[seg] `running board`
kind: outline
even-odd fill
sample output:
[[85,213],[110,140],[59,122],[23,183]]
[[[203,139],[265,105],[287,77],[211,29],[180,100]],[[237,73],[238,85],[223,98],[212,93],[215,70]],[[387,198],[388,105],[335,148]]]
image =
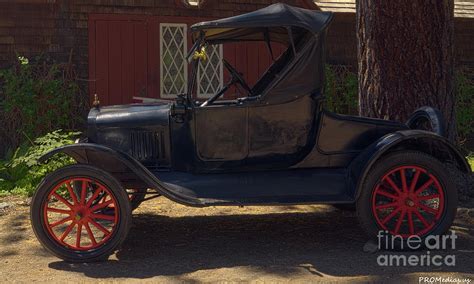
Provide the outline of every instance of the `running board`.
[[183,172],[154,172],[155,177],[162,182],[170,192],[184,200],[195,200],[203,206],[230,205],[277,205],[317,203],[352,203],[353,199],[346,183],[347,178],[345,169],[291,169],[293,170],[276,171],[211,174],[194,174]]

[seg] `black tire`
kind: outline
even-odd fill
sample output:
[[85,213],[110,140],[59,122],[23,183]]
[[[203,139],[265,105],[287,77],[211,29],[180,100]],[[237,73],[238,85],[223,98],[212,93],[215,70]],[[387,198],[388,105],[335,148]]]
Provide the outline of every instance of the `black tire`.
[[[377,237],[379,231],[390,231],[389,235],[394,235],[396,230],[400,230],[398,235],[403,235],[403,241],[398,241],[402,238],[397,238],[394,246],[384,247],[390,249],[407,249],[406,239],[411,235],[417,235],[423,240],[430,235],[441,235],[446,233],[452,224],[456,214],[457,206],[457,191],[453,182],[447,174],[441,162],[431,156],[421,152],[407,151],[392,153],[380,159],[371,169],[364,183],[356,203],[357,214],[360,224],[370,238],[379,241]],[[384,177],[388,176],[402,192],[397,194],[396,190],[390,191],[390,187],[385,182]],[[437,214],[424,210],[419,204],[430,207],[425,202],[430,201],[438,206],[430,208]],[[404,172],[405,180],[405,187],[408,192],[405,197],[401,172],[392,172],[400,169]],[[384,210],[391,213],[400,209],[390,220],[388,214],[381,218],[380,217]],[[393,196],[398,196],[399,200],[393,198],[377,195],[382,191]],[[420,199],[436,195],[437,192],[439,197],[436,204],[436,198],[424,201]],[[425,221],[430,220],[430,227],[425,225],[415,211],[422,216]],[[389,198],[386,204],[376,202],[381,198]],[[385,209],[380,208],[394,203],[401,202],[396,205]],[[384,237],[379,244],[385,244]],[[427,188],[423,189],[426,184],[430,184]],[[417,171],[421,173],[415,178]],[[407,208],[403,216],[403,208]],[[411,187],[414,181],[415,186]],[[412,199],[413,195],[418,196]],[[374,209],[375,205],[379,209]]]
[[411,129],[418,129],[433,132],[441,136],[446,137],[445,121],[440,111],[434,108],[430,107],[421,107],[414,112],[410,117],[406,123],[407,126]]
[[[126,192],[115,178],[103,170],[87,165],[72,165],[60,169],[48,175],[38,186],[31,203],[31,221],[34,233],[42,245],[54,255],[68,262],[93,262],[107,259],[121,244],[126,239],[131,223],[131,208]],[[61,203],[59,199],[52,201],[52,193],[59,193],[71,197],[73,201],[69,205],[73,205],[75,209],[65,207],[70,213],[58,213],[70,220],[63,224],[64,227],[73,227],[66,236],[70,236],[71,232],[77,232],[76,237],[79,241],[78,249],[74,249],[67,245],[65,241],[60,239],[54,231],[57,225],[52,225],[49,220],[48,210],[52,206],[68,205],[65,202]],[[60,191],[61,187],[67,183],[75,187],[74,183],[83,178],[86,188],[84,197],[75,195],[76,203],[70,193],[66,192],[67,186]],[[86,246],[81,247],[81,243],[86,232],[91,244],[91,250]],[[104,224],[110,225],[110,230],[108,236],[104,231],[97,233],[100,227],[107,229]],[[96,214],[113,219],[113,221],[101,220],[106,217],[95,219]],[[81,214],[77,210],[81,206]],[[88,212],[84,213],[84,208],[87,208]],[[98,206],[102,209],[92,209]],[[111,203],[104,201],[108,198]],[[93,220],[98,226],[94,227]],[[91,228],[97,230],[95,234]],[[102,239],[97,238],[102,234]]]

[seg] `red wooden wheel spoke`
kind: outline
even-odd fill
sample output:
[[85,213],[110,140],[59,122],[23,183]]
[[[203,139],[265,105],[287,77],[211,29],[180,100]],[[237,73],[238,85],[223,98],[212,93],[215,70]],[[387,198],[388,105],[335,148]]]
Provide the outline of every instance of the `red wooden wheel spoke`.
[[407,214],[408,216],[408,222],[410,235],[414,235],[414,228],[413,217],[413,213],[410,211],[409,210]]
[[61,220],[55,222],[51,224],[50,225],[51,228],[53,228],[57,226],[67,222],[68,221],[72,220],[72,217],[68,217],[66,218],[65,218]]
[[425,227],[429,227],[429,225],[425,218],[420,214],[418,210],[415,210],[414,212],[416,216],[417,214],[418,219],[422,222]]
[[386,192],[384,191],[380,190],[376,193],[387,197],[388,197],[395,200],[398,200],[399,197]]
[[113,216],[102,214],[92,214],[91,217],[95,219],[100,219],[114,221],[115,219],[115,217]]
[[105,202],[100,203],[96,205],[89,210],[92,212],[94,212],[105,207],[106,207],[111,204],[114,203],[114,200],[110,199],[112,200],[109,200]]
[[94,225],[97,229],[101,230],[106,236],[110,234],[110,232],[100,224],[93,220],[90,220],[90,223]]
[[54,191],[53,195],[57,200],[63,203],[68,207],[71,209],[73,209],[73,205],[65,199],[59,195],[55,192]]
[[382,209],[396,207],[398,206],[398,203],[397,202],[394,202],[390,203],[379,205],[376,206],[376,209]]
[[382,224],[385,224],[386,223],[394,217],[394,216],[402,209],[398,208],[394,210],[387,216],[382,220]]
[[407,210],[401,210],[401,212],[396,224],[395,230],[395,234],[398,234],[399,233],[401,224],[405,217],[406,211]]
[[[372,211],[375,221],[380,229],[386,230],[395,235],[400,235],[404,238],[414,235],[422,236],[429,233],[439,220],[445,206],[444,191],[436,177],[425,169],[417,165],[411,166],[401,166],[389,171],[381,177],[372,194]],[[400,175],[401,190],[392,178],[398,172]],[[425,201],[436,200],[437,207],[429,207],[433,205],[422,202]],[[390,185],[395,194],[382,186],[383,184]],[[430,194],[424,195],[420,195],[428,189]],[[423,180],[423,184],[418,186],[419,180]],[[427,214],[432,214],[434,218],[429,218]],[[392,209],[392,211],[380,210],[382,209]],[[386,198],[392,199],[388,203]],[[394,219],[396,221],[388,222]]]
[[422,192],[426,189],[431,185],[433,184],[434,180],[430,177],[431,178],[420,187],[421,188],[416,189],[415,194],[418,194]]
[[[112,237],[119,219],[119,205],[111,190],[105,187],[98,182],[88,178],[80,177],[82,178],[73,178],[63,181],[55,186],[48,195],[48,199],[43,206],[42,210],[46,228],[52,239],[61,245],[75,251],[87,251],[96,249],[102,246]],[[65,209],[55,208],[53,197],[68,207]],[[104,214],[100,212],[96,214],[94,212],[98,211],[110,205],[110,213]],[[53,229],[62,224],[67,224],[62,231],[56,231]],[[66,198],[61,196],[63,188],[67,188]],[[49,213],[65,214],[59,218]],[[99,230],[103,233],[100,239],[96,236]],[[88,198],[90,192],[92,196]],[[85,241],[82,239],[84,234]],[[76,227],[76,231],[72,230]],[[76,185],[81,188],[76,188]]]
[[86,204],[86,200],[87,186],[87,181],[85,180],[82,181],[81,197],[81,201],[80,203],[84,205]]
[[92,203],[99,195],[103,190],[103,189],[104,188],[101,187],[97,188],[93,195],[89,200],[86,205],[86,207],[90,207]]
[[421,173],[421,171],[417,169],[415,169],[415,174],[411,183],[411,185],[409,191],[410,192],[414,192],[414,190],[418,181],[419,177]]
[[418,204],[418,207],[426,212],[433,213],[431,214],[436,214],[439,212],[436,209],[426,206],[422,204]]
[[67,182],[65,183],[68,190],[69,194],[71,197],[73,201],[74,206],[75,205],[79,204],[79,202],[78,202],[76,194],[75,195],[74,191],[69,183],[70,182]]
[[385,179],[395,191],[399,194],[401,193],[401,190],[389,176],[388,175]]
[[91,229],[88,222],[87,224],[86,222],[85,226],[86,230],[91,241],[93,245],[97,245],[97,242]]
[[61,241],[65,241],[64,240],[69,234],[72,230],[76,224],[75,222],[72,222],[66,229],[62,235],[60,239]]
[[438,194],[431,194],[433,195],[421,196],[417,197],[417,200],[427,200],[439,198],[441,196]]
[[70,214],[68,215],[72,214],[72,210],[66,210],[54,208],[48,207],[46,210],[50,212],[52,212],[62,214]]
[[78,224],[76,239],[76,247],[79,248],[81,247],[81,243],[82,231],[82,224]]
[[400,171],[400,174],[402,182],[402,191],[404,192],[408,192],[408,188],[405,174],[405,170],[403,167]]

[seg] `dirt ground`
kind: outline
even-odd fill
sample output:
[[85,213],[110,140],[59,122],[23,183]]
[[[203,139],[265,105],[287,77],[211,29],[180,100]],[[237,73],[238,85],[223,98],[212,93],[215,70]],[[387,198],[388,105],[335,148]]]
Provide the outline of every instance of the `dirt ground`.
[[[203,282],[240,283],[252,282],[258,283],[379,282],[409,282],[418,283],[418,277],[467,278],[474,282],[474,219],[469,209],[460,209],[456,222],[453,228],[460,236],[456,243],[456,249],[451,251],[431,252],[443,255],[452,254],[456,255],[456,266],[381,267],[377,265],[377,256],[388,252],[381,251],[373,253],[364,252],[363,247],[367,240],[360,228],[354,213],[341,211],[328,206],[244,207],[231,207],[191,208],[178,205],[162,198],[146,202],[134,214],[132,227],[127,240],[119,251],[106,262],[87,264],[68,264],[52,256],[41,247],[31,230],[27,202],[18,198],[0,198],[0,202],[6,202],[12,206],[0,211],[0,282],[103,282],[160,282],[199,283]],[[409,254],[427,253],[422,251]]]

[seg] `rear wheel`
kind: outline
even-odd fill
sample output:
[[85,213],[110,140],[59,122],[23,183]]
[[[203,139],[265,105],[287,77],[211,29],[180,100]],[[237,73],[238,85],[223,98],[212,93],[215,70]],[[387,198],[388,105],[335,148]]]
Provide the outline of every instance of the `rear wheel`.
[[406,123],[407,126],[411,129],[416,129],[428,131],[433,132],[441,136],[446,137],[445,123],[442,115],[440,111],[431,107],[421,107],[414,112],[410,117]]
[[[404,240],[411,236],[418,236],[423,239],[430,235],[440,235],[445,233],[451,225],[455,216],[457,203],[457,192],[455,187],[440,162],[431,156],[418,152],[407,151],[391,154],[382,159],[373,167],[366,180],[356,204],[359,221],[369,236],[374,238],[378,235],[379,231],[383,231],[393,236],[400,236]],[[396,245],[401,246],[400,241]]]
[[60,169],[46,177],[39,186],[32,200],[31,209],[31,217],[33,229],[38,239],[46,249],[58,257],[70,262],[87,262],[105,259],[126,239],[131,221],[131,212],[130,203],[126,193],[119,182],[109,174],[99,169],[86,165],[74,165]]

